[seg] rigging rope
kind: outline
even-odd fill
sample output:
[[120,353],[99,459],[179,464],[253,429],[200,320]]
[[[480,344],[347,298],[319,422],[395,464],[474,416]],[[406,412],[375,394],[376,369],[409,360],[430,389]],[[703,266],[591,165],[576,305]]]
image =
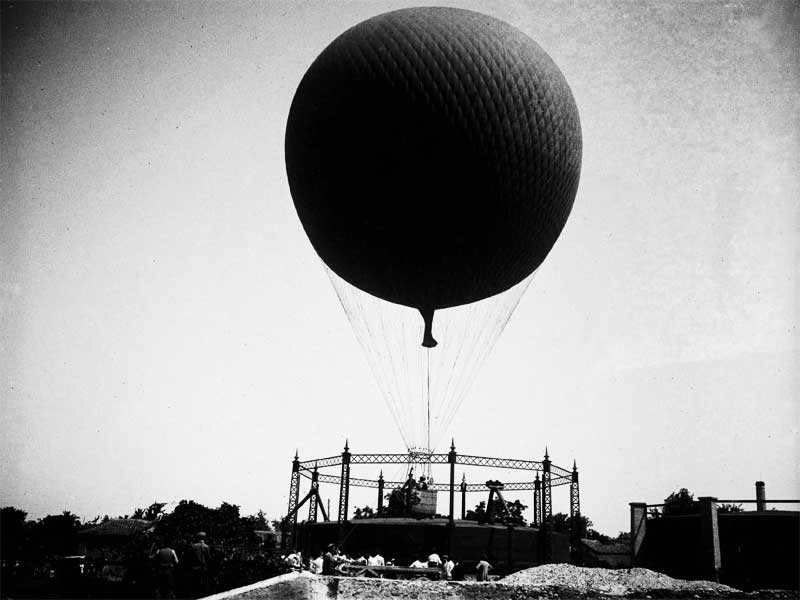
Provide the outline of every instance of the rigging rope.
[[421,348],[423,323],[417,310],[376,298],[347,283],[326,267],[326,271],[366,356],[391,415],[407,448],[433,452],[452,422],[479,370],[532,279],[533,274],[506,292],[476,303],[436,311],[434,332],[439,344],[434,348]]
[[426,370],[427,388],[427,441],[426,448],[430,451],[432,450],[431,446],[430,431],[431,427],[430,422],[430,348],[426,348],[426,354],[427,366]]

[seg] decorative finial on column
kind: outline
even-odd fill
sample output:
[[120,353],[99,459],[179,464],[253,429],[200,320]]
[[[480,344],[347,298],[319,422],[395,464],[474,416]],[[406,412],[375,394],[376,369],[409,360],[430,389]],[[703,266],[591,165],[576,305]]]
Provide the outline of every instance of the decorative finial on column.
[[539,482],[539,473],[538,471],[536,472],[535,481],[538,482]]
[[294,460],[299,460],[299,453],[297,448],[294,456]]
[[545,454],[544,456],[545,460],[548,460],[549,458],[547,445],[545,449]]
[[466,478],[465,473],[462,473],[462,483],[466,483]]
[[451,438],[451,448],[450,446],[451,451],[455,451],[454,438]]
[[345,452],[349,451],[349,441],[346,437],[345,447],[344,445],[344,450]]
[[576,461],[574,458],[573,465],[573,471],[577,471]]

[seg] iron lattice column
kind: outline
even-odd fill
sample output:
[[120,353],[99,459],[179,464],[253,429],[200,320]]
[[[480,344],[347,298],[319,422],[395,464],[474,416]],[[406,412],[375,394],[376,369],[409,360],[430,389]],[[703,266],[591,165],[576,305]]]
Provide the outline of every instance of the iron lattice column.
[[553,550],[552,546],[553,542],[552,530],[553,526],[552,517],[551,488],[551,462],[549,458],[547,449],[545,449],[544,459],[542,463],[541,500],[541,519],[539,529],[540,533],[539,540],[539,564],[549,564],[552,560],[553,554]]
[[465,520],[466,512],[466,499],[467,485],[466,481],[465,474],[462,474],[462,480],[460,488],[461,490],[461,520]]
[[347,439],[342,456],[342,466],[340,484],[339,509],[338,514],[338,523],[342,524],[347,522],[349,495],[350,461],[351,454],[349,451]]
[[580,540],[584,533],[582,530],[583,525],[580,512],[579,487],[579,482],[577,466],[574,460],[570,488],[570,535],[571,555],[572,563],[577,565],[580,561],[579,550]]
[[297,450],[292,465],[287,516],[283,524],[281,542],[281,549],[292,549],[296,533],[297,519],[297,508],[299,500],[300,470],[300,463]]
[[381,515],[383,509],[384,497],[384,480],[383,475],[381,470],[378,481],[378,490],[377,513],[376,517]]
[[308,518],[309,522],[316,523],[318,519],[317,517],[318,501],[318,490],[319,488],[318,475],[319,477],[317,465],[316,464],[313,473],[312,471],[311,486],[311,494],[309,497],[309,514]]
[[[576,462],[574,462],[570,487],[570,516],[572,521],[577,521],[580,517],[579,481],[578,471],[576,466]],[[580,534],[579,527],[576,528]]]
[[542,474],[542,522],[548,522],[552,520],[551,482],[551,462],[546,448],[544,459],[542,462],[543,469]]
[[449,521],[451,525],[454,521],[454,509],[455,483],[455,468],[457,456],[454,444],[454,440],[451,440],[451,447],[448,455],[448,459],[450,467],[449,498]]
[[537,471],[534,483],[533,508],[534,514],[533,521],[534,521],[533,525],[537,527],[542,523],[541,506],[541,482],[539,478],[539,474]]
[[448,547],[448,554],[452,556],[454,552],[454,532],[455,528],[454,517],[455,487],[455,469],[457,457],[455,449],[454,440],[451,439],[451,447],[448,456],[448,461],[450,466],[449,489],[449,512],[447,541]]

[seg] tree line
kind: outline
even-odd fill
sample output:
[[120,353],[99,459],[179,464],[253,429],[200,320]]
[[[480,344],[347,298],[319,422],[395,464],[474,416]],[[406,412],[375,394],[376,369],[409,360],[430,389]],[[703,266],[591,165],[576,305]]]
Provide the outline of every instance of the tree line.
[[[0,555],[2,559],[3,594],[31,597],[52,593],[71,596],[144,597],[152,596],[152,553],[164,545],[172,547],[179,557],[179,568],[191,564],[191,544],[199,531],[205,532],[212,550],[214,586],[217,590],[229,589],[261,580],[282,572],[282,562],[274,555],[275,535],[258,536],[255,531],[274,532],[278,521],[270,521],[262,511],[254,515],[241,515],[238,505],[223,502],[218,508],[211,508],[190,500],[182,500],[170,513],[164,513],[165,503],[154,503],[147,507],[134,509],[130,514],[120,515],[117,519],[145,519],[153,524],[139,532],[109,538],[87,534],[92,528],[112,520],[108,515],[84,521],[69,511],[35,520],[28,519],[25,511],[12,506],[2,507],[0,514]],[[66,557],[81,555],[80,575],[73,573],[69,583],[75,587],[65,589]]]

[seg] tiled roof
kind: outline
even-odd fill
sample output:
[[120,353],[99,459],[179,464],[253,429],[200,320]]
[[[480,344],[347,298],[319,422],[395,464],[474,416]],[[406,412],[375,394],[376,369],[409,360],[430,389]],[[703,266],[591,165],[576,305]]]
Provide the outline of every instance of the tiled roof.
[[112,536],[127,536],[132,534],[150,529],[154,526],[154,522],[142,519],[109,519],[109,520],[82,531],[81,534],[85,535]]

